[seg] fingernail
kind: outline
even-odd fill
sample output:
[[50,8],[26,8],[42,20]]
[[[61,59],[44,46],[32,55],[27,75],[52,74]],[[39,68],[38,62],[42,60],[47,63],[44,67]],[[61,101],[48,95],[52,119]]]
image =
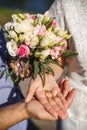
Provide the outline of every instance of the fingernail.
[[67,77],[65,77],[65,80],[69,80],[69,78]]
[[63,120],[67,118],[62,114],[62,118]]
[[54,114],[55,118],[59,117],[58,116],[57,113]]

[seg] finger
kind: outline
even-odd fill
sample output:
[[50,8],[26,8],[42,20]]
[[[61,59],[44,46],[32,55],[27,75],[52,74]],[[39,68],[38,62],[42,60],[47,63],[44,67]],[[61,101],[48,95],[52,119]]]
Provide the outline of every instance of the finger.
[[55,102],[52,98],[48,98],[48,101],[55,111],[58,112],[59,108]]
[[69,81],[67,80],[65,80],[62,85],[62,93],[65,98],[68,94],[70,90],[70,88]]
[[63,113],[59,107],[58,105],[57,107],[57,104],[55,102],[52,98],[49,98],[48,100],[51,105],[56,112],[57,112],[59,117],[64,120],[65,118],[66,120],[65,113],[63,115]]
[[65,80],[64,77],[59,84],[60,91],[62,91],[63,84]]
[[55,97],[54,100],[55,102],[62,112],[65,118],[65,120],[68,116],[66,109],[59,98],[57,97]]
[[42,112],[38,114],[38,119],[43,120],[45,120],[54,121],[58,119],[58,117],[55,118],[55,117],[51,115],[44,109],[45,110],[41,111]]
[[27,96],[25,100],[26,103],[30,102],[33,97],[35,92],[37,88],[38,87],[33,84],[31,84],[27,93]]
[[67,104],[67,108],[70,106],[73,100],[77,90],[75,88],[71,90],[71,93],[70,91],[67,97],[66,96]]
[[57,94],[59,90],[58,91],[58,86],[54,87],[53,87],[51,91],[52,91],[52,95],[54,98]]
[[[43,106],[36,100],[34,99],[33,101],[32,99],[30,103],[26,103],[25,107],[26,107],[28,113],[29,111],[30,117],[31,118],[32,118],[40,120],[49,120],[53,121],[58,119],[59,118],[55,118],[45,110]],[[36,109],[35,107],[36,105]]]
[[40,94],[36,93],[36,96],[39,101],[50,114],[56,118],[58,118],[57,113],[52,107],[48,101],[47,100],[46,96],[43,95],[45,94]]
[[65,108],[67,107],[67,103],[66,100],[63,95],[59,90],[57,95],[63,104]]

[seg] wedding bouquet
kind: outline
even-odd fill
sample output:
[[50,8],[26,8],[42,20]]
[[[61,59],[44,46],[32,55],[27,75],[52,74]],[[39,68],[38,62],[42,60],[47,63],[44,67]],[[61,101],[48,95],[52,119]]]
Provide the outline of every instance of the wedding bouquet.
[[31,76],[35,79],[38,73],[39,74],[41,75],[43,80],[45,81],[45,73],[50,73],[54,75],[54,73],[51,67],[50,68],[50,63],[56,64],[62,67],[60,62],[59,59],[61,57],[66,57],[64,58],[70,57],[76,55],[76,53],[72,52],[73,51],[67,49],[68,43],[68,39],[72,36],[68,34],[67,30],[62,30],[57,23],[55,19],[49,16],[48,13],[43,14],[45,15],[39,14],[30,14],[26,13],[26,14],[19,13],[17,14],[13,14],[12,17],[12,21],[5,24],[4,28],[5,32],[6,43],[6,47],[8,51],[9,55],[8,66],[9,64],[9,74],[12,78],[14,82],[16,82],[20,79]]

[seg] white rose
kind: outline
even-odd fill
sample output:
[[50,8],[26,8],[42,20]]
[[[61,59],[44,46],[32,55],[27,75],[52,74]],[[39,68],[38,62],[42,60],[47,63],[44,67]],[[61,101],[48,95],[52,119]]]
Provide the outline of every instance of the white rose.
[[11,27],[13,28],[14,24],[15,23],[9,22],[5,24],[4,27],[6,31],[8,31],[12,28]]
[[35,27],[31,24],[30,24],[28,20],[25,20],[20,23],[15,23],[15,30],[17,33],[26,32],[33,32],[34,28]]
[[30,38],[30,42],[31,42],[30,46],[31,48],[35,48],[39,41],[38,37],[35,35],[31,35]]
[[49,48],[47,49],[42,51],[41,54],[40,58],[43,60],[50,55],[50,49]]
[[14,40],[10,40],[12,41],[7,42],[6,46],[10,55],[14,57],[17,56],[17,52],[18,48],[17,49],[17,44]]
[[17,33],[16,35],[15,31],[9,31],[9,34],[11,38],[13,38],[17,37]]
[[27,32],[23,34],[23,37],[25,41],[30,41],[30,38],[33,34],[31,32]]
[[27,22],[31,24],[32,24],[34,23],[34,19],[30,18],[32,19],[26,19]]
[[52,43],[55,44],[56,35],[52,32],[50,31],[48,32],[46,32],[46,34],[42,40],[41,43],[42,48],[43,47],[47,46]]
[[30,32],[26,33],[25,32],[23,36],[24,40],[24,41],[28,41],[30,43],[30,47],[33,48],[35,48],[39,41],[38,37],[32,33]]

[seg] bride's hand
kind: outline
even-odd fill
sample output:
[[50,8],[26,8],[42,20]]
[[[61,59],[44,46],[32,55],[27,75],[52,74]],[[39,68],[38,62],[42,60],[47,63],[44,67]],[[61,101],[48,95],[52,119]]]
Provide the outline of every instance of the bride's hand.
[[[43,86],[41,78],[38,74],[37,78],[34,80],[32,79],[30,83],[30,86],[27,97],[25,101],[28,102],[31,100],[34,95],[35,95],[35,96],[40,102],[49,113],[56,117],[57,116],[62,117],[60,118],[65,119],[67,117],[67,113],[65,108],[66,106],[66,101],[59,88],[56,82],[54,77],[52,75],[48,74],[46,74],[46,82],[44,88]],[[46,97],[46,92],[50,90],[52,92],[52,96],[55,97],[57,95],[58,95],[56,102],[51,98],[47,97],[49,98]]]
[[77,88],[74,88],[70,90],[70,85],[68,80],[62,79],[59,85],[60,89],[60,90],[65,98],[67,102],[67,108],[69,108],[73,100],[77,90],[75,89]]

